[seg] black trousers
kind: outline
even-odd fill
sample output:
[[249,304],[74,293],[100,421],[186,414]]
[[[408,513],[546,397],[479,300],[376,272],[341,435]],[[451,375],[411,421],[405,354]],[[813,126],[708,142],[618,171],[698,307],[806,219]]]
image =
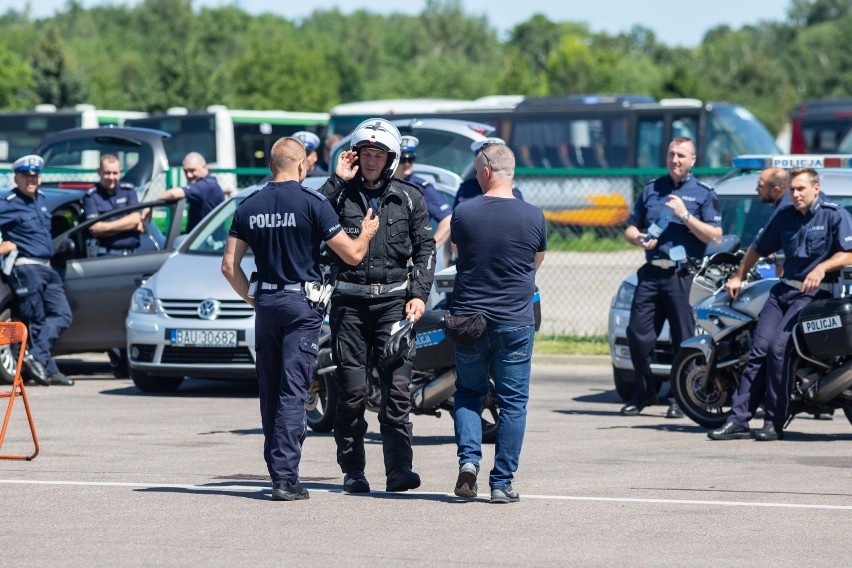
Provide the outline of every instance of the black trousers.
[[377,367],[381,392],[381,402],[378,417],[382,439],[386,474],[398,466],[412,467],[412,426],[409,419],[411,404],[410,398],[411,362],[407,357],[401,358],[387,367],[379,367],[378,362],[383,348],[389,337],[392,324],[404,318],[405,296],[369,298],[335,294],[332,300],[330,318],[333,357],[337,365],[336,378],[338,397],[334,429],[338,462],[344,473],[365,469],[364,437],[367,427],[365,417],[368,377],[372,364]]
[[665,320],[669,321],[672,345],[676,353],[682,341],[694,335],[695,325],[692,309],[689,303],[689,294],[692,278],[688,276],[680,276],[674,268],[667,269],[645,264],[637,272],[638,282],[631,308],[630,321],[627,330],[627,338],[636,379],[632,400],[633,404],[642,405],[654,400],[656,396],[655,380],[651,372],[651,356],[658,336]]

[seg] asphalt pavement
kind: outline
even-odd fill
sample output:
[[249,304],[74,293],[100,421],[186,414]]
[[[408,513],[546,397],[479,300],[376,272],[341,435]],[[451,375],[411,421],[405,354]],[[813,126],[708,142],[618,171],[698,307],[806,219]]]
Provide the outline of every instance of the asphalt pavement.
[[[42,453],[33,461],[0,461],[0,546],[4,566],[468,566],[841,566],[852,560],[849,544],[852,521],[852,427],[841,412],[831,421],[794,419],[783,442],[708,441],[705,430],[686,419],[665,420],[665,406],[654,407],[636,417],[621,417],[607,358],[536,358],[524,449],[514,487],[522,494],[519,504],[489,505],[487,498],[487,472],[493,462],[493,446],[484,447],[479,499],[465,503],[452,494],[457,468],[451,416],[414,416],[415,468],[424,479],[420,489],[402,494],[386,494],[376,416],[369,413],[366,472],[374,491],[364,497],[343,494],[332,435],[308,433],[300,474],[312,498],[298,502],[272,502],[262,452],[262,438],[255,387],[247,382],[188,380],[175,395],[144,395],[130,381],[109,378],[106,359],[63,358],[62,369],[78,380],[75,387],[28,387]],[[2,451],[26,451],[26,427],[18,400]]]

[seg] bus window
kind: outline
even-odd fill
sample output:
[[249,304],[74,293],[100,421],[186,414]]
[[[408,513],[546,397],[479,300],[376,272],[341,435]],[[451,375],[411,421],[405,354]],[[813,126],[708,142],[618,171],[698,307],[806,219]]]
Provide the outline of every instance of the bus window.
[[156,116],[127,121],[128,125],[165,131],[173,136],[164,142],[169,165],[173,167],[180,167],[186,154],[190,152],[198,152],[211,164],[217,161],[215,133],[215,118],[212,114],[201,113],[192,115]]
[[[717,128],[728,136],[730,145],[733,151],[731,155],[752,154],[774,154],[780,152],[774,139],[762,123],[757,120],[749,111],[742,107],[724,103],[714,103],[708,106],[708,118],[710,123],[717,121]],[[730,156],[724,158],[723,167],[730,166]]]
[[569,144],[571,137],[569,130],[569,122],[549,119],[533,119],[524,117],[516,119],[513,131],[513,138],[509,141],[510,145],[517,153],[519,167],[536,167],[553,168],[572,167],[569,155]]
[[664,167],[663,151],[664,119],[657,117],[648,117],[639,119],[637,124],[636,135],[636,153],[637,167],[642,168],[651,168]]
[[698,132],[697,116],[684,116],[674,118],[672,122],[672,133],[671,138],[686,137],[691,139],[698,146],[699,137]]

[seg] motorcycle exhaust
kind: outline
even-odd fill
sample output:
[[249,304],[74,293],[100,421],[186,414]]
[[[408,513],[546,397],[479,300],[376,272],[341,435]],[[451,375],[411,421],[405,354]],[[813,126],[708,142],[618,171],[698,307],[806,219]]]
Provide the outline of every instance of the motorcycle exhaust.
[[852,361],[849,361],[840,367],[830,372],[815,382],[807,389],[807,398],[819,404],[825,403],[833,399],[852,386]]
[[449,398],[455,392],[455,386],[456,372],[454,367],[431,381],[417,388],[411,395],[412,406],[416,409],[421,410],[431,410]]

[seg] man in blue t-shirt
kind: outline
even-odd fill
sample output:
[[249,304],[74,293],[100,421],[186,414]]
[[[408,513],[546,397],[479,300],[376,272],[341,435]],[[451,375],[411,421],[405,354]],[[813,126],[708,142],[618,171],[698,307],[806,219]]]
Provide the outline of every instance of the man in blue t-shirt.
[[[274,180],[243,201],[235,212],[222,262],[222,272],[234,290],[255,309],[256,370],[258,375],[261,418],[264,436],[264,456],[273,485],[272,499],[282,501],[309,499],[308,491],[299,484],[299,465],[306,428],[305,402],[315,366],[324,309],[323,300],[314,294],[318,287],[311,285],[322,281],[319,262],[320,245],[324,242],[347,263],[358,265],[367,253],[370,241],[377,231],[379,222],[370,209],[361,223],[359,236],[353,239],[343,231],[336,211],[322,194],[301,185],[307,173],[306,151],[301,140],[290,137],[278,140],[271,149],[269,166]],[[253,253],[257,272],[256,291],[249,293],[249,281],[240,265],[249,248]]]
[[182,164],[183,169],[188,182],[187,186],[183,188],[172,188],[162,193],[158,198],[163,199],[175,199],[186,198],[189,205],[189,209],[186,228],[186,232],[191,232],[199,222],[219,204],[226,198],[223,191],[215,177],[209,173],[206,161],[202,155],[196,152],[190,152],[185,157]]
[[482,148],[475,159],[476,177],[484,192],[481,197],[462,203],[455,209],[451,225],[451,240],[458,253],[457,272],[451,310],[452,316],[484,316],[487,325],[484,333],[471,344],[455,344],[457,379],[454,403],[455,432],[460,468],[455,490],[457,497],[476,498],[482,434],[481,414],[484,398],[489,392],[489,370],[493,370],[500,416],[494,465],[490,473],[491,503],[507,503],[519,501],[519,495],[511,486],[518,465],[525,427],[534,335],[533,299],[536,272],[543,261],[547,242],[546,222],[542,210],[513,196],[514,154],[505,144],[492,144]]

